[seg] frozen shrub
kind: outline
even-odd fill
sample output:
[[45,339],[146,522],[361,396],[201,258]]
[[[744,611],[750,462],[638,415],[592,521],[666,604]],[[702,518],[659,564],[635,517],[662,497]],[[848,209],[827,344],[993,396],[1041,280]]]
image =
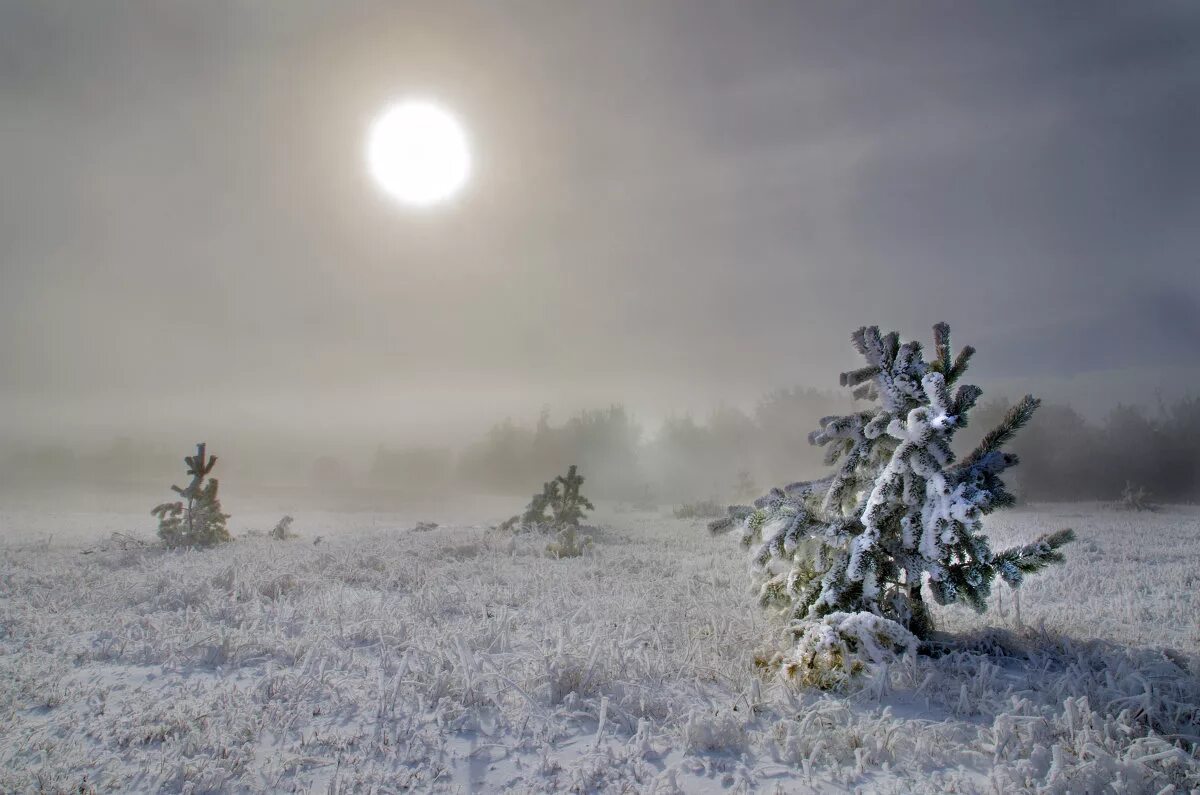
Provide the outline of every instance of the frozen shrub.
[[983,392],[976,385],[956,385],[974,352],[969,346],[952,356],[949,327],[942,322],[934,327],[935,354],[926,362],[920,342],[901,342],[896,331],[883,336],[877,326],[859,328],[851,337],[867,366],[841,375],[841,384],[852,388],[854,398],[878,403],[850,415],[825,417],[809,440],[826,448],[826,464],[837,467],[829,477],[773,489],[751,505],[730,507],[728,517],[709,524],[713,533],[738,528],[759,578],[761,604],[782,608],[794,620],[817,619],[830,614],[866,611],[891,620],[923,639],[934,630],[923,589],[939,604],[963,603],[982,613],[997,575],[1015,589],[1026,575],[1063,560],[1060,548],[1075,537],[1070,529],[1044,535],[1033,543],[995,553],[983,532],[983,516],[1014,503],[1000,476],[1019,460],[1002,449],[1033,414],[1040,402],[1029,395],[1015,405],[964,460],[956,461],[950,442]]
[[915,636],[896,622],[866,612],[850,613],[837,612],[825,616],[819,620],[802,622],[796,626],[797,641],[790,655],[781,659],[781,671],[789,678],[805,686],[832,689],[840,686],[873,665],[893,662],[901,656],[915,653],[918,642]]
[[586,536],[579,538],[575,526],[568,526],[559,532],[556,540],[547,545],[546,550],[547,554],[556,558],[579,557],[592,548],[592,539]]
[[726,507],[715,500],[703,500],[696,502],[682,504],[673,510],[674,516],[679,519],[708,518],[720,516],[726,512]]
[[686,750],[692,753],[729,753],[737,755],[746,751],[749,745],[745,719],[727,711],[710,713],[691,714],[683,728],[683,739]]
[[232,540],[225,523],[229,515],[222,512],[218,494],[219,483],[217,479],[208,477],[217,461],[217,456],[206,456],[206,443],[198,443],[196,455],[185,457],[187,472],[193,478],[187,487],[171,486],[172,490],[182,497],[181,501],[160,504],[151,513],[159,519],[158,535],[166,547],[209,547]]

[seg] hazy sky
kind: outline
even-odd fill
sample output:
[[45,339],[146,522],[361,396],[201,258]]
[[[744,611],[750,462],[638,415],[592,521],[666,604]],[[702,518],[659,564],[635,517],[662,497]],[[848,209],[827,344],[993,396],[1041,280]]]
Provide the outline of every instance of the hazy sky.
[[[941,318],[980,350],[974,379],[993,394],[1032,386],[1091,408],[1200,386],[1200,5],[1193,2],[857,3],[576,2],[368,3],[0,0],[0,431],[206,430],[221,424],[357,433],[437,433],[464,421],[473,432],[506,412],[627,401],[641,414],[749,400],[769,387],[798,383],[834,387],[838,371],[854,364],[848,332],[873,322],[924,338]],[[438,98],[467,125],[476,161],[471,187],[451,206],[415,213],[383,197],[363,168],[363,140],[372,118],[392,100],[414,93]]]

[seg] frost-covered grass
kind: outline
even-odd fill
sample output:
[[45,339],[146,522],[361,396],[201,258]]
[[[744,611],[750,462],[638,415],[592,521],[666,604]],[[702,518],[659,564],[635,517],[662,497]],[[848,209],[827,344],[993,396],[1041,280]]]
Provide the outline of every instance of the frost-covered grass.
[[[939,611],[938,621],[961,642],[942,656],[903,660],[844,695],[801,691],[755,672],[754,653],[771,651],[780,633],[747,592],[746,561],[732,539],[710,537],[700,523],[649,514],[603,515],[588,556],[548,559],[543,536],[501,536],[482,526],[452,526],[452,516],[432,515],[442,527],[412,533],[417,517],[293,512],[300,541],[249,539],[205,552],[104,549],[81,555],[116,530],[151,536],[145,515],[0,512],[0,791],[100,791],[561,791],[1002,792],[1184,792],[1200,788],[1200,594],[1200,510],[1128,515],[1092,506],[1057,506],[999,516],[989,523],[997,548],[1066,525],[1079,531],[1065,566],[1030,580],[1022,594],[1018,627],[1012,594],[1000,586],[1000,609],[982,618],[960,609]],[[269,529],[281,512],[233,518],[231,530]]]

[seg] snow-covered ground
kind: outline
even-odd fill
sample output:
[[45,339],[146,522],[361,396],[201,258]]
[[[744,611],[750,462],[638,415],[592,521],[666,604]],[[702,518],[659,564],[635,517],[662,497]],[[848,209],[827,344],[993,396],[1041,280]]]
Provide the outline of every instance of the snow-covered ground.
[[[293,512],[301,541],[242,540],[211,552],[187,553],[120,549],[105,543],[113,530],[153,537],[146,513],[52,513],[31,509],[0,514],[0,791],[285,791],[318,792],[476,791],[685,792],[1184,792],[1200,790],[1200,509],[1129,515],[1098,506],[1046,506],[994,516],[988,525],[997,547],[1067,525],[1079,532],[1064,566],[1029,580],[1021,595],[1018,625],[1013,594],[1000,585],[995,610],[983,617],[956,608],[939,612],[940,626],[961,637],[956,651],[899,662],[845,695],[806,692],[755,672],[754,655],[779,646],[779,627],[754,604],[743,554],[731,537],[710,537],[701,524],[656,514],[601,512],[590,557],[560,560],[544,557],[545,538],[500,535],[479,523],[412,532],[417,520],[481,522],[503,518],[519,506],[512,502],[460,516]],[[281,512],[235,515],[232,530],[269,529]]]

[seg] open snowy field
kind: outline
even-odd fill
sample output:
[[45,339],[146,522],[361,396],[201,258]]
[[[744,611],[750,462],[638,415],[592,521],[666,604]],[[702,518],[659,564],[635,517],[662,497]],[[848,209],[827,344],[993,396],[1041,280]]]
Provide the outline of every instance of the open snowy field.
[[[1068,525],[1079,532],[1065,565],[1031,579],[1021,594],[1019,626],[1012,593],[998,585],[997,609],[982,618],[959,608],[939,612],[940,625],[963,638],[958,651],[901,662],[846,695],[803,692],[755,671],[754,656],[778,642],[779,628],[754,604],[743,554],[731,537],[710,537],[702,524],[648,513],[599,513],[590,556],[554,561],[543,554],[546,538],[500,535],[484,525],[514,511],[519,499],[459,516],[295,512],[300,541],[243,540],[206,553],[123,550],[106,542],[113,530],[153,537],[146,513],[48,513],[30,509],[0,515],[0,792],[222,791],[375,792],[419,791],[740,792],[964,792],[1181,793],[1200,789],[1200,510],[1177,508],[1154,514],[1128,514],[1097,506],[1049,506],[997,514],[987,525],[999,547]],[[271,527],[280,512],[236,515],[233,532]],[[415,520],[479,522],[414,533]]]

